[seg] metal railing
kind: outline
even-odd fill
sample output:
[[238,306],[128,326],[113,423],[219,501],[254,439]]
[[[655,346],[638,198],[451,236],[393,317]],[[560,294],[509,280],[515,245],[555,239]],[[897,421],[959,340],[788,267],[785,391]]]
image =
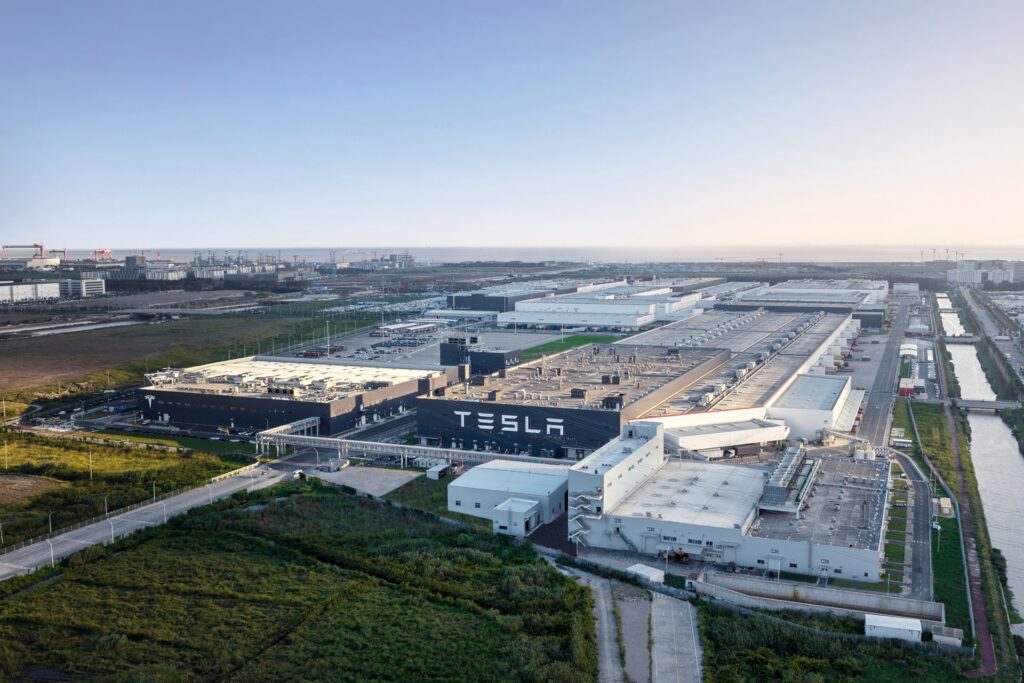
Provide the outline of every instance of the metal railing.
[[182,494],[197,490],[211,484],[252,471],[259,466],[258,462],[213,477],[200,486],[179,488],[168,492],[162,492],[138,502],[58,528],[52,532],[26,539],[13,544],[0,546],[0,557],[34,544],[50,540],[62,535],[154,504]]

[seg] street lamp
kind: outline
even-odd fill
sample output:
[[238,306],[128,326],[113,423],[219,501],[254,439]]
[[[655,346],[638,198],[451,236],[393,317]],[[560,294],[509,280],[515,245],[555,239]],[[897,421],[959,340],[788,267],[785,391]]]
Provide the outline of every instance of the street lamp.
[[55,562],[53,546],[52,542],[50,539],[46,539],[50,549],[51,559],[51,568],[55,568]]

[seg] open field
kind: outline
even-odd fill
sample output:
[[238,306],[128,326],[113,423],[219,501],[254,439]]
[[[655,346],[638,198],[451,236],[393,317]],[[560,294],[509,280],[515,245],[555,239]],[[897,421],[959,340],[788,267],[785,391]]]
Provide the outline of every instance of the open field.
[[54,530],[102,514],[105,509],[114,510],[150,498],[155,490],[157,494],[203,483],[212,476],[237,468],[249,461],[204,453],[182,454],[136,448],[97,445],[17,433],[2,434],[6,445],[4,458],[0,463],[0,492],[13,491],[17,496],[0,495],[0,521],[3,525],[5,543],[9,545],[48,532],[51,512]]
[[543,356],[558,353],[576,347],[594,343],[601,344],[612,343],[622,338],[618,336],[586,334],[578,334],[537,346],[524,350],[521,355],[522,362],[538,359]]
[[199,681],[595,681],[596,647],[589,592],[510,539],[468,532],[415,512],[353,496],[317,484],[298,482],[219,502],[124,540],[116,553],[102,547],[71,560],[55,582],[41,577],[0,602],[0,679],[48,672],[72,679]]
[[944,603],[946,608],[946,623],[951,626],[963,629],[966,635],[970,633],[970,621],[965,584],[963,557],[961,550],[959,529],[955,519],[945,518],[935,518],[941,528],[941,532],[932,529],[932,561],[934,569],[934,592],[935,600]]
[[[185,367],[260,352],[267,353],[306,338],[313,344],[323,333],[323,321],[315,318],[251,315],[225,316],[171,320],[159,324],[100,329],[34,338],[16,338],[0,340],[0,374],[4,379],[2,394],[6,399],[26,403],[59,399],[139,382],[146,371],[168,366]],[[374,322],[370,320],[346,318],[336,323],[335,330],[354,329]]]
[[[958,660],[889,646],[882,643],[843,640],[810,633],[766,619],[735,613],[715,604],[700,602],[700,636],[704,651],[704,680],[710,682],[731,681],[864,681],[901,683],[908,680],[951,681],[963,680]],[[844,630],[842,620],[826,620],[837,623],[838,628],[832,628],[830,623],[822,624],[820,618],[803,616],[800,621],[825,630]]]
[[416,478],[391,492],[386,496],[390,500],[438,515],[463,521],[486,532],[491,532],[491,522],[481,518],[449,511],[447,507],[447,487],[454,477],[448,477],[438,480],[432,480],[423,476]]

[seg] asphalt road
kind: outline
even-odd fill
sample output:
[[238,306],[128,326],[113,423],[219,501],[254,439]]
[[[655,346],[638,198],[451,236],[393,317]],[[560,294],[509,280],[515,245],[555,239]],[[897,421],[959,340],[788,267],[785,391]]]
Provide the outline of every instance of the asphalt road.
[[898,380],[899,348],[904,337],[909,318],[909,302],[900,302],[894,315],[890,331],[875,380],[867,395],[864,413],[861,424],[859,435],[877,446],[882,446],[888,444],[888,422],[896,391]]
[[1008,361],[1008,363],[1021,380],[1024,381],[1024,355],[1019,348],[1010,341],[1002,340],[996,341],[994,337],[999,336],[1001,331],[1000,327],[986,308],[981,303],[973,291],[968,288],[960,289],[966,300],[983,326],[985,335],[991,338],[995,345]]
[[285,477],[284,471],[269,471],[261,477],[258,470],[252,477],[248,474],[239,475],[182,493],[131,511],[111,516],[101,521],[60,535],[52,539],[27,546],[0,556],[0,580],[5,580],[51,563],[92,545],[109,543],[112,539],[127,535],[146,527],[162,524],[172,517],[250,487],[257,489],[276,484]]
[[924,600],[932,600],[932,574],[930,545],[931,523],[931,495],[929,481],[909,456],[896,455],[903,468],[913,489],[914,502],[912,526],[908,529],[912,532],[910,569],[911,589],[907,597]]
[[652,655],[653,683],[698,683],[702,678],[700,641],[698,637],[696,609],[691,603],[654,592],[653,597],[651,617],[652,635]]

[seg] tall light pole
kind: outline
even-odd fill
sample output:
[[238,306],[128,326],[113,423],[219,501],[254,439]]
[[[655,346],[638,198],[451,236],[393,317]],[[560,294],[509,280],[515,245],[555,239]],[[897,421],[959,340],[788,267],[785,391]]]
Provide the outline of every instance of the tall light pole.
[[55,568],[55,560],[53,546],[51,539],[47,539],[47,542],[49,545],[51,557],[51,568]]

